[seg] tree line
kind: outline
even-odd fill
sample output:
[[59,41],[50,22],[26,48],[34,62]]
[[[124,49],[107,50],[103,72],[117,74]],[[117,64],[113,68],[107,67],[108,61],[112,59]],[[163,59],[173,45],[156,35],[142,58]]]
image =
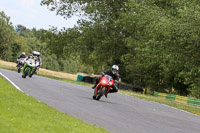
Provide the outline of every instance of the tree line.
[[60,58],[52,52],[51,51],[48,47],[47,43],[41,41],[41,38],[48,30],[41,29],[37,30],[35,29],[37,28],[29,29],[24,26],[20,24],[14,27],[10,21],[10,17],[6,16],[5,12],[1,11],[0,14],[0,59],[7,61],[17,62],[16,61],[17,57],[23,52],[26,52],[26,56],[30,54],[34,51],[38,51],[41,53],[42,63],[42,68],[44,68],[57,71],[61,71],[74,74],[80,72],[91,73],[92,68],[89,66],[83,64],[79,58],[80,57],[70,57],[63,59],[65,58],[60,57]]
[[[52,60],[53,55],[57,61],[53,62],[52,65],[57,63],[57,70],[63,70],[72,67],[68,72],[72,73],[81,72],[98,74],[102,71],[109,68],[114,64],[120,65],[120,75],[123,82],[153,90],[200,98],[200,12],[200,2],[197,0],[188,1],[188,0],[114,0],[88,0],[84,1],[80,0],[64,0],[60,1],[52,0],[42,0],[41,5],[49,6],[50,10],[56,11],[58,15],[60,15],[67,19],[74,15],[79,15],[78,25],[72,28],[57,30],[56,26],[48,30],[31,30],[31,33],[37,32],[34,36],[35,41],[41,42],[37,45],[46,47]],[[46,53],[46,50],[42,52]]]

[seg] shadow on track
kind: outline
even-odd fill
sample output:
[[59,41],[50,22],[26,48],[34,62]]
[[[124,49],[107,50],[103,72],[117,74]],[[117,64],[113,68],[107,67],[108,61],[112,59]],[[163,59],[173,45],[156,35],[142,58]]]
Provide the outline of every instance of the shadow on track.
[[118,103],[114,103],[109,101],[99,100],[95,100],[91,97],[90,99],[90,97],[78,96],[76,97],[78,97],[91,100],[93,101],[105,103],[113,104],[117,104]]

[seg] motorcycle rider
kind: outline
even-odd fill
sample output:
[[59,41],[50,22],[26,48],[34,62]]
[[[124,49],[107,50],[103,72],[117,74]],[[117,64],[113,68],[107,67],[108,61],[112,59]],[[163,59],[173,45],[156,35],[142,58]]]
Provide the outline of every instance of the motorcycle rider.
[[31,55],[29,55],[27,59],[32,56],[33,57],[36,59],[36,63],[38,60],[39,64],[36,68],[35,74],[37,74],[37,71],[39,71],[39,69],[42,64],[42,60],[40,56],[40,52],[36,51],[33,51]]
[[16,60],[17,66],[15,67],[19,67],[18,66],[20,62],[19,63],[20,58],[26,58],[26,53],[24,52],[23,51],[21,55],[17,57],[17,62]]
[[[33,59],[35,64],[36,64],[36,57],[32,55],[29,55],[26,59],[26,60],[31,59]],[[22,70],[22,78],[25,78],[25,73],[26,63]]]
[[[118,74],[119,67],[117,65],[113,65],[111,69],[109,69],[104,72],[102,72],[100,76],[96,78],[96,82],[94,86],[93,85],[92,89],[95,89],[101,79],[104,75],[110,75],[114,80],[114,86],[113,84],[112,89],[110,89],[108,93],[113,93],[118,92],[118,88],[117,85],[119,81],[119,72]],[[107,99],[107,94],[105,96]]]
[[36,51],[33,51],[32,55],[33,53],[33,56],[36,56],[36,61],[40,62],[39,63],[39,64],[36,68],[35,74],[37,74],[37,71],[38,73],[40,66],[41,68],[42,62],[42,58],[41,60],[40,52]]

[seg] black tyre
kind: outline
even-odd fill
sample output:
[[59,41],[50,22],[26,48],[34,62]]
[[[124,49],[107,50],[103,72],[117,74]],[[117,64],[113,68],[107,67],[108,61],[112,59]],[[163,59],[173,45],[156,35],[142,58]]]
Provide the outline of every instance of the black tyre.
[[96,98],[96,96],[94,94],[92,98],[95,100]]
[[33,74],[32,72],[29,76],[31,78]]
[[19,67],[17,67],[18,71],[19,74],[21,70],[21,68]]
[[33,69],[32,73],[28,76],[31,78],[36,72],[36,69]]
[[106,89],[107,88],[103,87],[101,88],[100,88],[97,95],[96,100],[98,100],[102,97],[106,90]]
[[24,78],[26,78],[26,76],[27,76],[29,72],[29,68],[27,68],[24,73]]

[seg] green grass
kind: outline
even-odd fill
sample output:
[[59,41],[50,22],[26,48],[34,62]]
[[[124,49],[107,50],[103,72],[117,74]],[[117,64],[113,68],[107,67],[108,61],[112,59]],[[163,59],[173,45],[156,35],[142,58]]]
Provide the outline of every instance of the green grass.
[[15,68],[7,66],[0,64],[0,68],[6,69],[10,70],[17,71],[17,68]]
[[14,88],[11,84],[2,77],[0,75],[0,133],[100,133],[107,132],[105,130],[94,125],[90,125],[79,120],[64,113],[62,113],[44,103],[39,102],[35,99],[34,98],[23,93]]

